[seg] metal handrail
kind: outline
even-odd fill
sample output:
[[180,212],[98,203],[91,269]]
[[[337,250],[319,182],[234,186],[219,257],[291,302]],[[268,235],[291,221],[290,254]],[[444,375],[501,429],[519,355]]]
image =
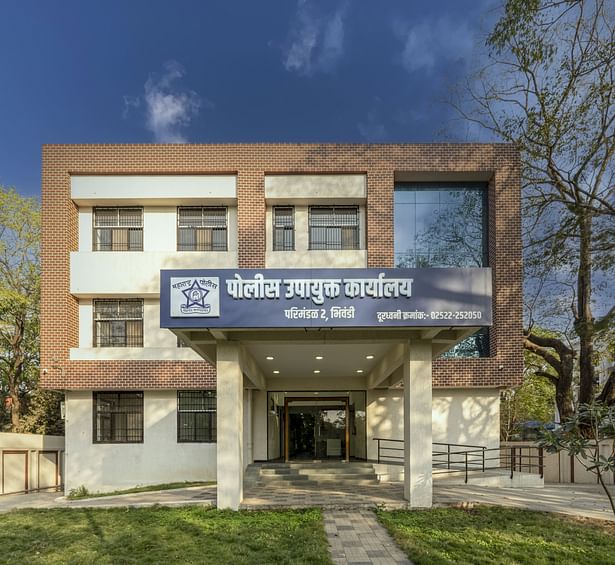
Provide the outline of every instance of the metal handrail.
[[[531,472],[537,468],[541,478],[544,478],[544,448],[538,447],[538,455],[524,454],[522,448],[510,447],[489,448],[481,446],[434,442],[432,446],[446,446],[446,451],[438,450],[432,450],[432,467],[435,468],[434,472],[440,473],[464,471],[465,482],[468,483],[468,474],[471,470],[484,472],[488,470],[503,469],[510,470],[510,477],[512,480],[515,471],[519,472],[525,470]],[[384,458],[392,463],[403,462],[404,456],[393,455],[387,452],[396,451],[404,451],[404,447],[391,447],[383,446],[381,442],[390,442],[396,444],[404,444],[404,440],[377,437],[373,438],[377,443],[377,460],[380,464]],[[498,465],[490,465],[490,463],[497,461]],[[446,456],[446,460],[440,460],[442,456]],[[460,447],[466,449],[455,449]]]

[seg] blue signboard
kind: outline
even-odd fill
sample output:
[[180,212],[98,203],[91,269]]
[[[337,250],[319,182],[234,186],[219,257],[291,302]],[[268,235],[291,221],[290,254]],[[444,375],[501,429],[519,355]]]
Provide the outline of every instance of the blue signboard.
[[425,269],[270,269],[162,270],[160,292],[161,328],[245,328],[428,327],[432,326],[463,327],[488,326],[492,325],[491,270],[487,268],[429,268]]

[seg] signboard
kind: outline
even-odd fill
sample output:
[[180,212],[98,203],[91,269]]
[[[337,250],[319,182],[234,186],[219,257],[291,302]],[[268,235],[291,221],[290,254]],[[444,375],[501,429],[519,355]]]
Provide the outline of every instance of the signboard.
[[487,326],[492,325],[491,290],[491,270],[487,268],[431,268],[427,269],[265,269],[161,270],[161,328],[250,328],[415,327],[444,326],[448,327]]

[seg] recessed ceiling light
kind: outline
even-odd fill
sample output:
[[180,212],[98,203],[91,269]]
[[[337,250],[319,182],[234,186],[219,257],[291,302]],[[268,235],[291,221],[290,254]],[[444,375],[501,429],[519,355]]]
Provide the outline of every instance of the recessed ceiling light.
[[315,370],[312,372],[316,374],[320,373],[320,370]]
[[279,370],[275,370],[274,369],[273,374],[279,374],[280,372]]
[[319,355],[315,356],[315,359],[318,360],[322,360],[323,358],[323,356],[322,355]]
[[274,360],[274,357],[272,356],[268,356],[267,355],[266,360]]
[[356,370],[357,373],[361,373],[365,372],[361,369]]
[[369,360],[374,359],[374,355],[367,355],[366,358],[367,359]]

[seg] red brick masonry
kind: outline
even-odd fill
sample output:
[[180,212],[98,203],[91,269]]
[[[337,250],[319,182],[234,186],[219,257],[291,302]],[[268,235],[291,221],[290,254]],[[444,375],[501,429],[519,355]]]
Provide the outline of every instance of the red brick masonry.
[[518,384],[522,377],[522,269],[520,227],[520,183],[519,156],[513,146],[505,144],[397,144],[372,145],[320,144],[231,144],[227,145],[44,145],[43,150],[42,181],[43,233],[42,242],[41,366],[49,369],[40,376],[44,387],[58,389],[112,389],[215,388],[215,370],[204,361],[68,361],[69,349],[78,346],[78,301],[69,292],[69,253],[78,249],[78,210],[70,197],[70,176],[77,175],[237,174],[239,268],[262,268],[265,264],[265,216],[264,179],[267,174],[361,173],[367,175],[367,239],[368,267],[393,267],[393,192],[396,175],[407,173],[489,173],[491,180],[489,190],[489,258],[493,273],[494,305],[494,326],[491,337],[492,357],[483,359],[449,359],[434,361],[433,383],[435,387],[498,387]]

